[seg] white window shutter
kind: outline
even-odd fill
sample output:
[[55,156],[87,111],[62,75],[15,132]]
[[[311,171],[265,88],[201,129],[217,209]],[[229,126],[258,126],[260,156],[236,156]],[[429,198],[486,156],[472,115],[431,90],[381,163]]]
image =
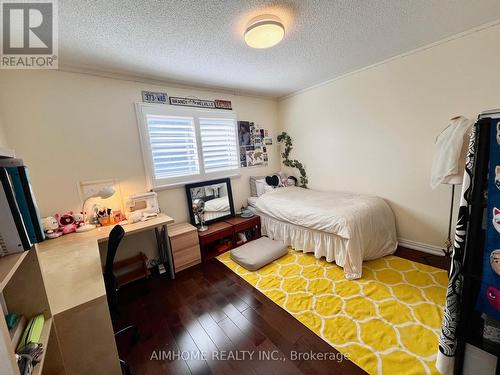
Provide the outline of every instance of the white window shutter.
[[230,118],[206,118],[200,117],[199,120],[201,144],[201,151],[203,159],[203,164],[205,173],[215,172],[236,169],[239,167],[239,157],[236,130],[236,123],[234,119]]
[[147,115],[146,120],[152,159],[152,165],[155,180],[165,179],[184,176],[196,175],[200,173],[194,118],[190,117]]

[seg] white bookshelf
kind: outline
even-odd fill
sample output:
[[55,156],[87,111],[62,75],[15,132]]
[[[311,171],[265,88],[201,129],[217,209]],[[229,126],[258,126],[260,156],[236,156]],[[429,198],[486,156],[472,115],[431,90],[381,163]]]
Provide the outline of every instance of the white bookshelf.
[[[60,358],[58,341],[55,335],[52,315],[50,310],[36,251],[36,249],[24,252],[0,257],[0,297],[2,301],[2,310],[7,308],[9,312],[13,312],[19,315],[23,315],[28,319],[37,314],[42,313],[45,318],[45,322],[40,340],[43,345],[44,351],[39,363],[35,366],[33,374],[51,373],[43,370],[47,362],[45,361],[48,351],[52,353],[51,357]],[[19,375],[15,354],[16,343],[12,342],[5,320],[2,316],[7,312],[3,310],[0,325],[0,375]],[[52,358],[49,362],[49,368],[55,364]],[[50,351],[47,349],[51,346]]]

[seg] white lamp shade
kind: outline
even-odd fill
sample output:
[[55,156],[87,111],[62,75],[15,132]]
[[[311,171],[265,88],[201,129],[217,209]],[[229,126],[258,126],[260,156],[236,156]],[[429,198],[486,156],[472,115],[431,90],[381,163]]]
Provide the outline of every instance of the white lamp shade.
[[97,193],[96,197],[98,197],[102,199],[106,199],[114,195],[115,191],[113,187],[108,186],[103,188]]

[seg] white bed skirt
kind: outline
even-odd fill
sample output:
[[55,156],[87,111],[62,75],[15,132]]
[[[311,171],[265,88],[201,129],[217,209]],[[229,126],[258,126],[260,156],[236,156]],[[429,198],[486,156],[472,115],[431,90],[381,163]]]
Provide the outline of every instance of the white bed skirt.
[[368,260],[377,259],[395,252],[398,246],[395,236],[385,234],[375,233],[367,243],[359,244],[354,241],[361,236],[348,239],[332,233],[313,229],[279,220],[273,217],[263,213],[251,203],[255,203],[249,199],[249,209],[253,211],[261,217],[261,226],[262,234],[267,236],[271,239],[281,241],[295,250],[307,253],[313,253],[317,259],[324,257],[329,262],[334,262],[339,266],[343,268],[346,279],[352,280],[362,277],[362,262]]
[[347,250],[347,241],[340,237],[327,233],[306,228],[292,224],[279,221],[259,212],[261,219],[261,229],[263,234],[274,240],[281,241],[295,250],[302,251],[306,253],[313,253],[317,259],[324,257],[329,262],[334,262],[341,267],[344,267]]

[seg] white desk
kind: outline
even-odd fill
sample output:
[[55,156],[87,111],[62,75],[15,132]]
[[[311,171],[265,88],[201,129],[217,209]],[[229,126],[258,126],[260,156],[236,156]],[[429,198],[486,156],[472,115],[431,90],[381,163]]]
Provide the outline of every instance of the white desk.
[[[112,225],[83,233],[73,233],[35,245],[45,286],[50,309],[53,317],[65,370],[67,374],[121,375],[121,371],[107,302],[98,243],[107,241]],[[165,214],[160,214],[158,217],[145,222],[140,222],[123,226],[126,236],[148,230],[155,230],[161,260],[167,263],[173,275],[172,261],[167,234],[167,225],[175,221]]]

